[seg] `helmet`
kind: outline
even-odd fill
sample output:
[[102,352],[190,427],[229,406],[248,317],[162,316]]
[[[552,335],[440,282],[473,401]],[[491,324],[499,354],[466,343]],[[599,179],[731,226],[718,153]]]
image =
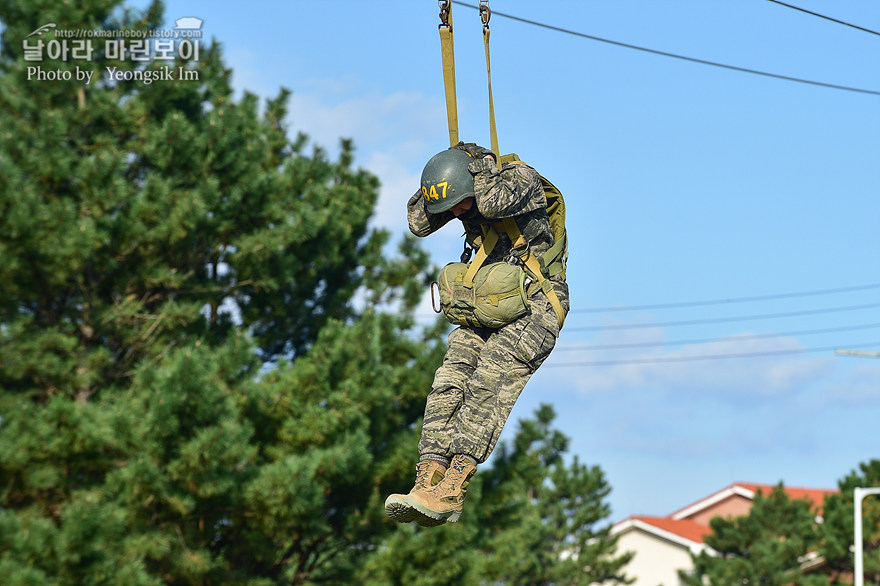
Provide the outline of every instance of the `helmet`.
[[421,175],[421,190],[426,202],[427,212],[437,214],[448,210],[468,197],[474,196],[474,179],[467,167],[473,159],[469,154],[462,150],[451,148],[434,155],[428,162]]

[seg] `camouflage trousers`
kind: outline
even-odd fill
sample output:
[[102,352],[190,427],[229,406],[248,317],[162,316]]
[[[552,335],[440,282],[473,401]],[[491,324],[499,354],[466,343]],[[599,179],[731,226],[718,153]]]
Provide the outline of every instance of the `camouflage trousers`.
[[[458,454],[468,455],[481,464],[489,457],[512,409],[528,380],[545,360],[555,345],[559,330],[556,314],[542,293],[530,297],[531,313],[499,329],[459,327],[450,333],[444,361],[437,371],[427,400],[419,451],[422,458],[448,460]],[[555,288],[567,313],[569,307],[567,285],[557,282]]]

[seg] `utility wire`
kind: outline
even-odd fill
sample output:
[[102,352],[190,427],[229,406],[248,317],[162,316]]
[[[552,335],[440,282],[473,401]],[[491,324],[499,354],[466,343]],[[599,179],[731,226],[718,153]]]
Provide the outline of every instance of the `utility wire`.
[[880,341],[862,344],[847,344],[807,349],[795,349],[740,353],[705,355],[698,355],[671,357],[621,360],[574,362],[565,362],[561,363],[549,362],[544,364],[543,368],[614,366],[650,364],[657,364],[715,360],[743,358],[750,358],[828,352],[835,351],[843,346],[854,348],[873,347],[880,346]]
[[720,342],[733,342],[810,335],[814,335],[880,328],[880,322],[861,325],[774,333],[737,335],[722,337],[667,341],[622,343],[616,344],[587,344],[557,345],[553,352],[573,351],[612,350],[672,346]]
[[[672,309],[762,301],[786,299],[880,289],[880,283],[862,285],[785,293],[738,297],[678,302],[644,304],[628,306],[612,306],[571,309],[568,314],[587,313],[604,313],[653,310],[660,309]],[[437,317],[435,313],[423,313],[416,316],[422,318]]]
[[[497,16],[583,38],[658,55],[711,66],[773,78],[834,89],[880,96],[880,91],[870,90],[839,85],[782,75],[690,57],[626,43],[586,34],[500,12],[493,10],[492,14]],[[478,10],[480,7],[458,0],[451,0],[455,4]]]
[[574,327],[565,328],[567,332],[578,331],[597,331],[639,329],[678,326],[701,325],[730,322],[793,317],[850,311],[880,307],[880,303],[867,304],[809,310],[768,314],[763,314],[743,316],[736,316],[721,318],[714,318],[695,320],[688,320],[642,324],[632,324]]
[[869,29],[827,16],[796,6],[777,0],[768,0],[771,2],[799,11],[850,27],[856,29],[876,35],[880,36],[880,32]]
[[880,289],[880,283],[857,286],[788,293],[720,299],[638,305],[634,306],[620,306],[573,309],[569,313],[598,313],[678,308],[750,302],[804,297],[840,293],[876,289]]

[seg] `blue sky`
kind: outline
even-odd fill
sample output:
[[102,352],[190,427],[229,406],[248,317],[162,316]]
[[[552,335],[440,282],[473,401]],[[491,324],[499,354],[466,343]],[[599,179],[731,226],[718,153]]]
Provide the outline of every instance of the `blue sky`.
[[[879,456],[876,428],[880,405],[880,359],[835,356],[832,347],[880,350],[880,196],[880,96],[824,88],[711,67],[609,45],[524,24],[495,14],[491,21],[493,85],[501,151],[516,152],[552,180],[566,196],[571,244],[569,274],[573,309],[554,354],[530,382],[515,409],[506,436],[543,401],[554,405],[558,424],[582,462],[601,466],[612,486],[612,521],[634,514],[665,515],[736,481],[829,488],[860,463]],[[292,90],[289,125],[335,153],[341,136],[355,139],[358,164],[378,175],[383,185],[374,223],[401,235],[406,229],[404,202],[415,191],[424,161],[448,145],[441,73],[437,4],[434,0],[242,2],[197,3],[169,0],[167,22],[187,15],[202,18],[204,34],[221,42],[237,88],[273,97],[282,85]],[[706,1],[491,0],[495,11],[657,50],[815,81],[880,91],[880,38],[763,0]],[[453,6],[461,137],[488,145],[487,91],[479,18],[475,9]],[[880,4],[873,0],[797,1],[798,6],[880,31]],[[460,230],[451,225],[424,242],[438,265],[456,259],[460,250]],[[762,354],[751,358],[691,358],[732,354]]]

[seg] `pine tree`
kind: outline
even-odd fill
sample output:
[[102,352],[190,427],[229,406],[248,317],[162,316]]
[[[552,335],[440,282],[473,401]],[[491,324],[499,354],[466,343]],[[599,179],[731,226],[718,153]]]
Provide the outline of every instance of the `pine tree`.
[[[157,1],[141,15],[119,12],[116,1],[93,2],[86,7],[43,1],[8,0],[0,3],[4,31],[0,64],[0,256],[0,571],[4,584],[296,584],[326,579],[345,581],[361,555],[392,529],[381,517],[380,495],[410,476],[401,461],[414,440],[428,378],[442,353],[438,330],[414,331],[411,311],[424,284],[427,255],[406,239],[396,260],[381,256],[389,234],[366,228],[377,197],[377,178],[352,166],[352,143],[343,140],[339,161],[331,161],[302,134],[292,142],[284,125],[286,90],[262,107],[250,93],[234,101],[219,44],[203,44],[199,61],[175,62],[198,75],[198,83],[120,81],[101,76],[109,65],[125,70],[160,65],[111,60],[100,42],[92,59],[50,64],[95,71],[92,84],[28,80],[21,40],[49,20],[62,29],[146,29],[160,27],[163,6]],[[372,307],[398,306],[395,315],[377,313]]]
[[710,521],[712,533],[705,538],[705,544],[713,549],[714,553],[704,551],[694,557],[694,573],[681,573],[681,581],[694,586],[727,586],[731,584],[747,584],[755,586],[816,586],[829,584],[826,576],[814,573],[804,573],[802,563],[810,553],[816,553],[822,537],[815,521],[816,514],[808,500],[790,500],[781,483],[766,497],[759,490],[747,515],[732,518],[716,517]]
[[606,500],[611,490],[600,468],[586,466],[575,456],[568,465],[563,457],[568,448],[568,437],[551,427],[556,412],[548,405],[541,405],[532,419],[521,422],[512,444],[501,446],[484,483],[484,509],[481,513],[486,519],[501,518],[514,525],[487,523],[489,538],[483,559],[486,576],[510,583],[531,585],[562,584],[626,583],[623,567],[633,558],[629,553],[616,555],[616,539],[610,535],[611,524],[606,522],[611,512]]
[[376,583],[439,586],[450,583],[540,585],[561,584],[628,583],[622,568],[631,560],[632,554],[616,555],[616,539],[610,536],[610,524],[601,525],[611,513],[605,500],[610,490],[599,467],[585,467],[575,459],[569,466],[562,460],[569,440],[551,425],[555,415],[551,407],[543,404],[530,419],[519,422],[517,433],[510,443],[500,442],[491,466],[480,469],[469,487],[462,522],[424,530],[413,527],[404,527],[387,540],[365,566],[361,577]]
[[[385,252],[390,234],[368,228],[379,182],[370,172],[353,168],[353,144],[345,139],[337,161],[302,134],[291,140],[285,121],[287,90],[262,104],[249,92],[235,100],[219,43],[202,42],[199,60],[176,60],[194,79],[148,83],[109,78],[106,67],[146,72],[163,64],[112,58],[100,40],[90,60],[53,61],[42,66],[92,71],[92,82],[28,80],[22,39],[49,21],[61,29],[153,29],[162,26],[162,3],[155,2],[142,13],[122,11],[121,0],[66,4],[47,0],[0,0],[0,165],[0,526],[0,576],[7,585],[313,584],[350,583],[378,566],[390,582],[401,575],[444,585],[448,578],[575,584],[619,575],[624,558],[613,558],[613,542],[598,524],[607,516],[607,485],[599,469],[562,462],[566,439],[549,428],[553,413],[543,409],[473,487],[474,520],[428,532],[397,526],[383,516],[383,497],[411,481],[424,398],[444,350],[442,324],[416,329],[412,313],[429,278],[428,255],[407,237],[392,257]],[[486,562],[507,555],[524,559],[503,572]],[[384,552],[400,550],[415,556],[389,564]],[[432,560],[447,560],[440,575],[422,572]]]
[[[854,570],[853,553],[850,549],[853,543],[854,533],[854,487],[880,487],[880,460],[873,460],[859,464],[858,468],[839,481],[840,493],[827,497],[823,513],[824,521],[822,525],[823,541],[820,551],[826,562],[826,571],[834,584],[852,582],[848,579]],[[865,574],[864,581],[865,585],[880,585],[880,523],[880,505],[877,501],[877,497],[868,497],[863,502],[862,522],[863,526],[863,558]]]

